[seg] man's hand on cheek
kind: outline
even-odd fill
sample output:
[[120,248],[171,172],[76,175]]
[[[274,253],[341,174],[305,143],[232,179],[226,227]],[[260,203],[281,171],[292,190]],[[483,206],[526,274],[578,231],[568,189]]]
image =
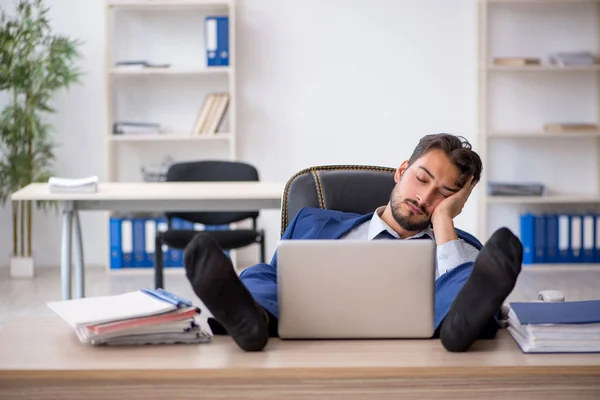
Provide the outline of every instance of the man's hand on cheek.
[[440,202],[434,210],[431,219],[434,225],[436,219],[453,219],[462,212],[462,210],[472,191],[476,184],[472,175],[459,191]]

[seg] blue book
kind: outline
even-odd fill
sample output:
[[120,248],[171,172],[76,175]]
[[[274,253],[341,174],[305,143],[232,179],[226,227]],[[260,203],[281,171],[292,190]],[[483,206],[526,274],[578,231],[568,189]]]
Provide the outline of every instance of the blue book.
[[591,301],[545,302],[518,302],[510,303],[510,308],[508,316],[508,331],[524,353],[563,353],[586,352],[600,352],[600,299]]
[[121,246],[123,258],[122,268],[130,268],[134,266],[133,261],[133,224],[131,218],[123,218],[121,221]]
[[578,263],[582,261],[583,249],[582,247],[583,243],[583,219],[581,215],[571,215],[570,236],[570,248],[568,260],[569,263]]
[[520,216],[520,237],[523,247],[523,264],[534,264],[534,243],[535,245],[534,236],[534,218],[533,214],[527,213]]
[[592,300],[588,301],[545,302],[511,302],[510,306],[513,311],[522,325],[539,324],[579,324],[600,323],[600,300]]
[[558,215],[559,237],[559,254],[558,259],[559,263],[569,263],[570,243],[571,232],[570,225],[570,217],[565,214]]
[[[161,251],[162,249],[163,267],[165,268],[169,266],[170,264],[170,260],[169,255],[170,257],[169,247],[163,243]],[[155,220],[156,224],[156,230],[162,232],[166,231],[168,228],[167,218],[158,218]]]
[[546,261],[548,263],[559,263],[559,249],[558,242],[559,238],[558,227],[558,216],[553,214],[545,214],[546,222],[546,246],[547,244]]
[[546,262],[546,236],[545,219],[544,215],[535,215],[534,218],[534,263],[542,263]]
[[594,262],[599,263],[600,261],[600,215],[595,215],[595,247],[594,245],[595,253]]
[[[169,254],[169,262],[168,267],[183,267],[183,250],[169,248],[168,252]],[[179,218],[172,218],[171,223],[171,229],[176,230],[180,230],[184,229],[185,221]]]
[[147,219],[144,221],[145,225],[145,240],[144,259],[143,266],[147,268],[151,268],[154,266],[155,258],[155,247],[156,227],[157,227],[155,219]]
[[205,18],[205,42],[207,58],[207,66],[229,66],[229,31],[228,16],[209,16]]
[[123,265],[123,256],[121,248],[121,244],[122,240],[121,235],[121,218],[115,217],[111,217],[109,223],[110,247],[110,269],[121,269]]
[[585,263],[593,263],[595,256],[595,216],[591,214],[583,215],[583,229],[582,252],[581,261]]
[[140,218],[133,218],[133,267],[139,268],[144,267],[145,253],[145,220]]

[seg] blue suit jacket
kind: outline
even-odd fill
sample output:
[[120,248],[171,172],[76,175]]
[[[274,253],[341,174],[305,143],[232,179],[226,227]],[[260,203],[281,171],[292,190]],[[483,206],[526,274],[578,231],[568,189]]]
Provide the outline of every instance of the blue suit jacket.
[[[296,239],[339,239],[348,232],[362,223],[371,220],[373,213],[363,215],[316,208],[305,207],[298,212],[285,231],[281,239],[283,240]],[[274,316],[278,318],[277,289],[277,276],[276,253],[270,264],[258,264],[243,271],[240,278],[258,303]],[[469,276],[474,263],[465,263],[456,267],[440,277],[435,283],[435,327],[437,328],[449,310],[452,303]],[[481,243],[472,235],[457,229],[457,236],[479,249],[483,248]]]

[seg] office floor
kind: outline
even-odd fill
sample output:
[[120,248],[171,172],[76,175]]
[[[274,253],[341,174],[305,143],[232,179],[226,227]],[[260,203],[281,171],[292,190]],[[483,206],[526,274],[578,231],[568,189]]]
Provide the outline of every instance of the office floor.
[[[0,269],[0,324],[13,317],[28,316],[51,315],[52,311],[46,306],[47,301],[60,300],[60,273],[58,268],[39,268],[34,279],[14,279],[10,278],[8,269]],[[508,298],[515,301],[535,299],[539,290],[550,289],[562,290],[568,300],[579,300],[600,299],[600,264],[596,267],[563,267],[525,268],[520,276],[515,289]],[[93,296],[122,293],[153,285],[153,276],[148,273],[131,275],[108,273],[102,268],[88,269],[86,276],[86,296]],[[201,307],[201,303],[194,293],[182,271],[170,271],[165,277],[165,287],[183,296],[192,299]]]

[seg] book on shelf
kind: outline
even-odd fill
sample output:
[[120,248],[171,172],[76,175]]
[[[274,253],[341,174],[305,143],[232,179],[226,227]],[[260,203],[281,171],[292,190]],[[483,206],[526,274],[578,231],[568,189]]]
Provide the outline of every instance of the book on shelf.
[[500,66],[524,66],[541,65],[541,59],[537,58],[525,57],[499,57],[493,59],[493,64]]
[[553,133],[573,132],[590,131],[598,131],[598,125],[593,123],[575,123],[546,123],[543,128],[544,132]]
[[228,93],[212,93],[207,96],[199,113],[196,121],[192,129],[192,134],[198,135],[203,134],[211,135],[216,134],[224,119],[229,103],[230,97]]
[[524,353],[566,353],[589,352],[600,352],[600,300],[592,300],[590,301],[549,302],[514,302],[509,304],[508,321],[508,331]]
[[137,69],[144,69],[149,68],[147,69],[158,68],[169,68],[171,64],[165,63],[152,63],[148,61],[144,60],[130,60],[126,61],[119,61],[114,64],[117,69],[128,69],[126,70],[132,69],[136,70]]
[[528,183],[495,182],[488,182],[488,194],[491,196],[544,196],[546,193],[546,187],[541,183],[536,182]]
[[549,59],[550,64],[557,67],[578,66],[588,66],[597,64],[597,59],[595,55],[591,52],[584,51],[582,52],[562,52],[550,54]]
[[203,343],[210,341],[211,335],[199,326],[194,318],[202,312],[189,301],[162,289],[143,289],[121,294],[50,302],[46,305],[73,328],[80,342],[92,345],[135,345],[158,344]]
[[161,128],[160,124],[156,123],[139,122],[129,121],[118,121],[113,124],[113,134],[119,135],[124,134],[161,134]]

